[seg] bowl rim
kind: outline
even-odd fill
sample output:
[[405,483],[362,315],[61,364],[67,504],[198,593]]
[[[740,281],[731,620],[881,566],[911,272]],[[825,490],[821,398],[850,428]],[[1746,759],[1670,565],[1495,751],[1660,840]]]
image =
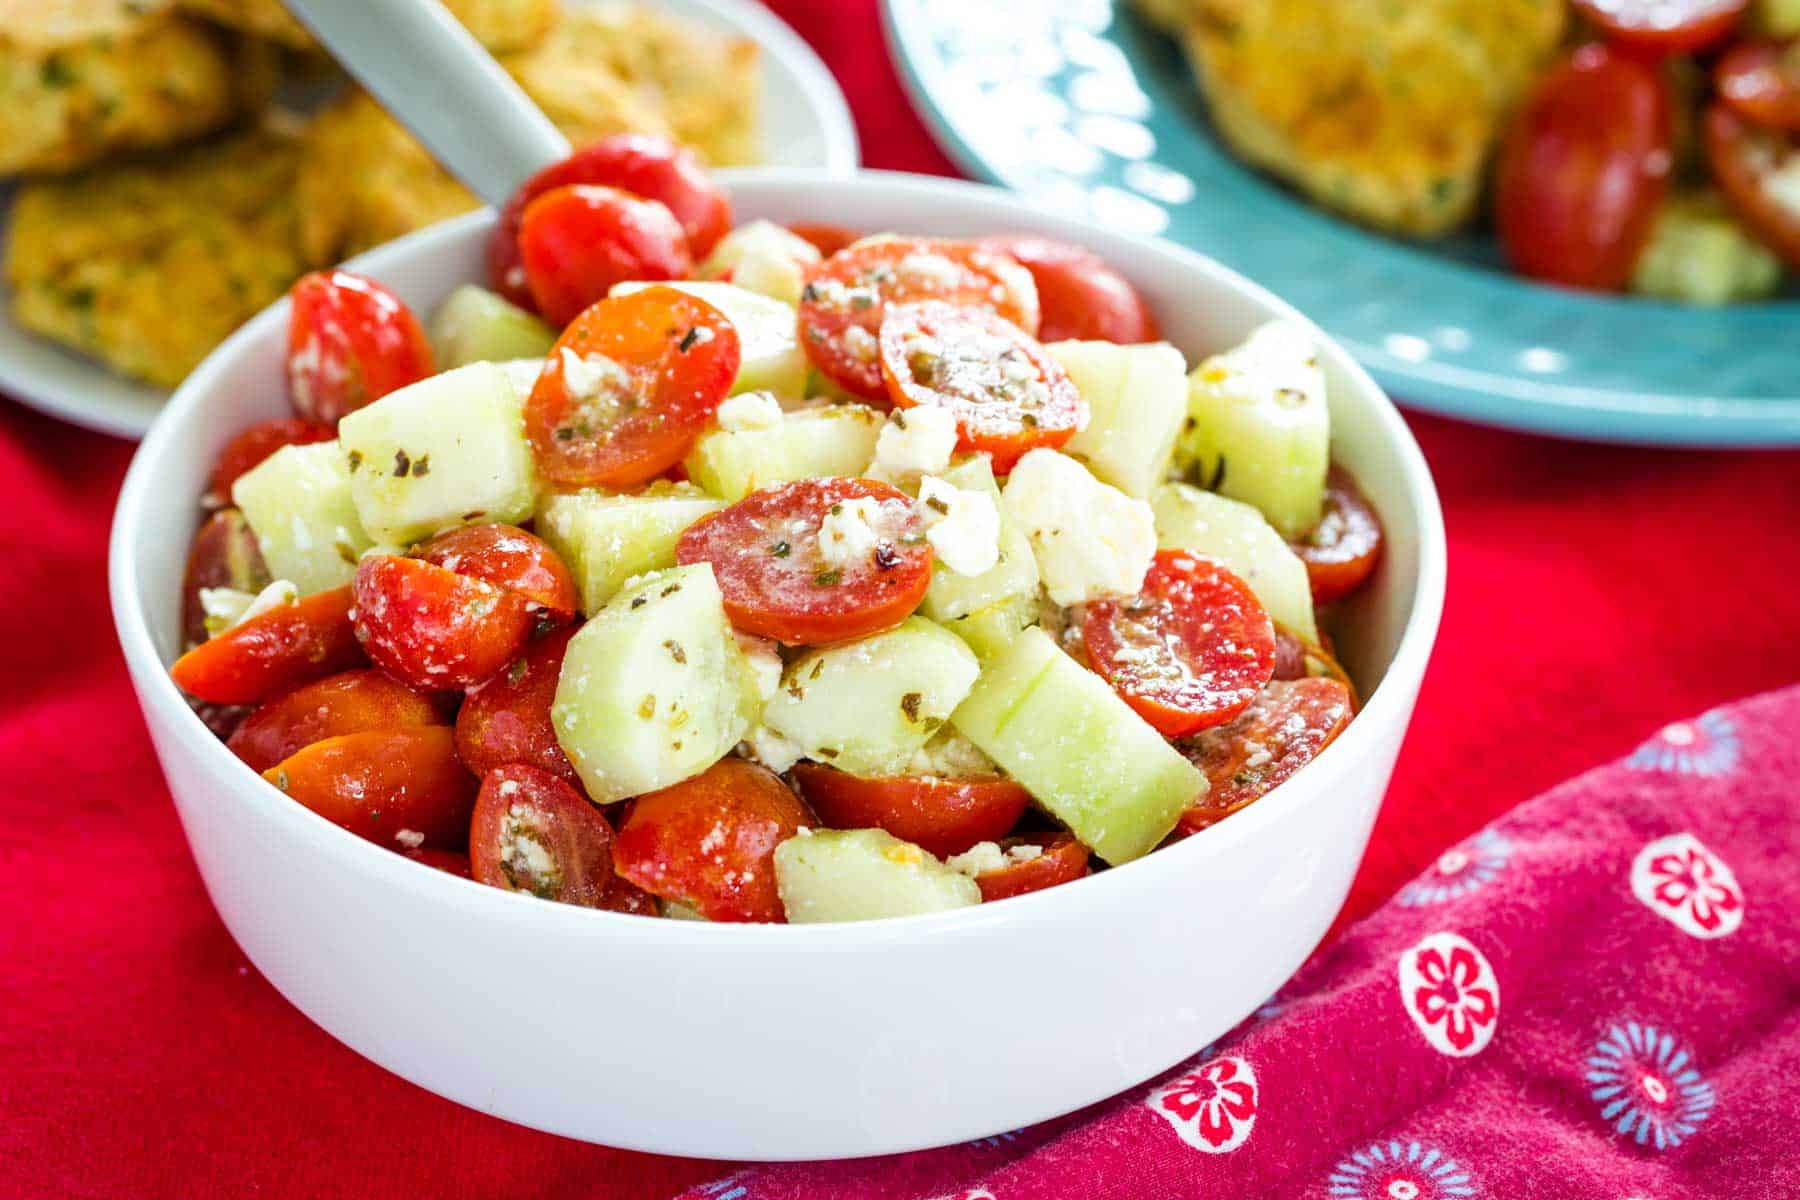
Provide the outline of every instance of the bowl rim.
[[[138,446],[119,494],[109,539],[108,582],[117,635],[144,714],[156,717],[211,776],[218,779],[229,803],[249,803],[279,836],[304,840],[337,869],[361,874],[385,887],[422,891],[447,906],[547,935],[590,937],[602,933],[645,944],[737,945],[824,953],[917,937],[950,936],[988,924],[1056,920],[1071,896],[1097,896],[1099,888],[1157,888],[1156,880],[1251,839],[1311,798],[1315,789],[1278,788],[1260,802],[1178,843],[1064,886],[1012,898],[1002,910],[990,905],[866,921],[802,925],[646,920],[627,914],[543,902],[425,867],[345,830],[267,786],[203,724],[176,688],[155,645],[135,582],[146,499],[157,485],[157,472],[229,363],[288,319],[285,297],[236,330],[181,384]],[[1236,291],[1313,330],[1319,344],[1359,389],[1374,397],[1380,439],[1394,454],[1418,528],[1418,568],[1405,624],[1382,679],[1348,729],[1295,777],[1343,776],[1379,751],[1378,740],[1391,725],[1400,741],[1441,619],[1446,579],[1446,539],[1439,499],[1422,452],[1391,399],[1341,345],[1278,296],[1204,255],[1161,239],[1103,230],[1109,238],[1132,243],[1184,274]],[[816,190],[875,190],[902,197],[1020,205],[1018,196],[989,185],[900,172],[862,170],[840,175],[813,168],[747,168],[716,172],[728,192],[737,186],[803,185]],[[385,267],[479,235],[491,227],[494,211],[483,208],[388,243],[344,264],[379,278]],[[1032,218],[1078,240],[1090,223],[1035,209]]]

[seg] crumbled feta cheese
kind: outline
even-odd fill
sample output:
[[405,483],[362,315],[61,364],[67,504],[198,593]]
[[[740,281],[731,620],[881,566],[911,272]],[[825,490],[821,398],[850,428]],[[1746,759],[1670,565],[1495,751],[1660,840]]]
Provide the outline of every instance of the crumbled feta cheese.
[[776,644],[773,640],[734,630],[734,637],[754,680],[762,701],[766,704],[777,692],[784,668]]
[[631,376],[618,362],[596,352],[580,355],[566,345],[560,351],[563,384],[568,393],[577,400],[594,400],[605,391],[628,391],[632,384]]
[[821,559],[829,566],[842,569],[867,562],[882,538],[872,523],[881,517],[881,502],[869,497],[860,497],[836,504],[822,521],[817,534]]
[[409,829],[401,829],[396,832],[394,836],[395,841],[406,849],[417,849],[424,844],[425,836],[423,832]]
[[997,775],[998,769],[992,760],[974,744],[947,726],[911,756],[900,774],[950,779]]
[[844,348],[852,357],[862,362],[872,362],[877,358],[879,347],[876,337],[861,326],[852,324],[844,328],[842,336]]
[[912,288],[945,291],[955,288],[962,281],[962,272],[954,262],[940,254],[916,251],[903,257],[896,265],[896,273],[900,281]]
[[919,492],[920,510],[927,526],[926,537],[940,560],[952,571],[965,576],[979,575],[993,568],[998,561],[1000,525],[998,509],[991,496],[983,492],[963,489],[934,476],[927,475],[921,480]]
[[741,756],[750,759],[779,774],[787,772],[803,757],[803,747],[768,727],[758,725],[740,743],[738,748]]
[[875,451],[874,466],[881,478],[898,481],[941,472],[947,468],[957,443],[958,433],[955,417],[945,408],[933,404],[907,409],[895,409],[879,433]]
[[1021,843],[1003,850],[996,842],[986,841],[978,843],[962,854],[952,856],[945,861],[946,866],[971,878],[1002,870],[1008,867],[1040,857],[1044,851],[1041,846],[1031,843]]
[[509,807],[503,819],[500,841],[502,864],[513,869],[511,873],[527,874],[538,879],[556,872],[556,864],[538,835],[534,812],[525,805],[515,804]]
[[546,364],[546,360],[539,358],[523,358],[503,361],[498,364],[503,375],[521,397],[528,397]]
[[297,586],[288,580],[275,580],[255,594],[232,588],[201,588],[198,595],[205,615],[205,626],[210,637],[215,637],[280,606],[297,603],[299,596]]
[[766,430],[778,427],[783,419],[783,410],[773,395],[767,392],[744,392],[726,399],[716,411],[716,419],[721,429],[733,432]]
[[1304,327],[1290,321],[1273,320],[1257,328],[1241,345],[1207,359],[1200,368],[1199,379],[1220,392],[1240,396],[1246,400],[1283,399],[1295,406],[1324,403],[1325,377],[1318,365],[1313,338]]
[[1139,590],[1157,548],[1155,524],[1151,506],[1099,481],[1076,460],[1052,450],[1038,449],[1027,453],[1016,465],[1003,490],[1003,502],[1010,517],[1028,534],[1045,588],[1055,604],[1069,606],[1109,596],[1133,595]]

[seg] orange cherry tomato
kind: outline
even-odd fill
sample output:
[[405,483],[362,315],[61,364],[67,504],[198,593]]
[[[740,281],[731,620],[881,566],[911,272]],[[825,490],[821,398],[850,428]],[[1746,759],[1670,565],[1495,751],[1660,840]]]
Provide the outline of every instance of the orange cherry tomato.
[[1747,0],[1573,0],[1574,9],[1591,22],[1610,40],[1629,50],[1657,56],[1692,52],[1720,42],[1734,30],[1747,4]]
[[1039,322],[1038,302],[1030,274],[1012,258],[985,250],[973,243],[944,240],[888,238],[859,241],[809,268],[799,307],[800,339],[811,362],[835,384],[870,401],[887,400],[876,340],[888,305],[920,300],[935,300],[990,310],[1029,334],[1036,332]]
[[478,882],[503,889],[528,893],[542,899],[588,907],[601,907],[614,878],[612,828],[600,811],[561,779],[530,766],[515,764],[490,769],[483,777],[470,831],[470,854],[473,876]]
[[562,327],[607,296],[613,285],[628,281],[679,280],[692,274],[693,261],[681,225],[665,206],[608,186],[570,185],[549,190],[531,201],[524,211],[518,242],[522,266],[538,311],[555,326]]
[[471,866],[469,855],[455,851],[422,848],[402,852],[403,856],[421,864],[464,879],[472,879]]
[[193,646],[206,641],[205,610],[200,598],[201,589],[229,588],[255,593],[271,582],[256,536],[237,509],[225,509],[211,515],[200,527],[191,546],[184,571],[182,625],[184,645]]
[[1800,215],[1769,188],[1775,171],[1789,169],[1800,159],[1800,140],[1750,125],[1727,105],[1715,102],[1708,110],[1703,121],[1703,139],[1708,161],[1729,205],[1753,234],[1792,268],[1800,271]]
[[458,850],[467,843],[477,784],[456,758],[451,731],[442,725],[350,733],[317,741],[262,773],[264,777],[295,800],[329,820],[366,839],[394,850],[438,849]]
[[310,681],[363,665],[366,659],[353,630],[349,613],[353,603],[351,588],[343,587],[301,598],[297,603],[278,606],[186,652],[169,669],[174,682],[188,694],[215,705],[257,705]]
[[1673,157],[1670,101],[1656,66],[1599,45],[1587,45],[1542,78],[1514,119],[1500,154],[1496,188],[1496,221],[1506,256],[1520,273],[1552,283],[1577,288],[1618,289],[1628,281],[1653,228],[1656,210],[1665,193]]
[[576,630],[572,626],[550,632],[530,643],[520,657],[468,694],[458,712],[455,724],[458,753],[468,768],[479,775],[510,763],[526,764],[555,775],[579,788],[579,778],[557,740],[550,714],[567,645]]
[[560,187],[577,184],[608,186],[665,206],[682,228],[692,257],[703,258],[731,227],[731,205],[691,151],[655,134],[617,133],[580,148],[569,157],[536,173],[512,195],[499,214],[489,251],[489,268],[496,287],[509,301],[530,308],[535,303],[520,253],[519,238],[525,210],[536,197]]
[[1091,665],[1142,717],[1166,736],[1183,736],[1230,720],[1250,704],[1273,675],[1276,636],[1270,618],[1247,584],[1217,561],[1180,550],[1159,550],[1137,596],[1124,600],[1104,600],[1089,605],[1082,633]]
[[353,585],[355,601],[354,634],[374,662],[403,683],[425,692],[474,687],[506,667],[524,648],[536,624],[528,602],[519,595],[421,560],[387,555],[367,555],[360,561]]
[[227,746],[254,770],[263,771],[280,763],[313,742],[345,734],[448,723],[433,701],[375,669],[364,669],[339,674],[306,684],[254,710],[227,739]]
[[1800,134],[1800,38],[1784,43],[1761,41],[1742,41],[1728,51],[1716,64],[1714,72],[1715,88],[1720,98],[1748,121],[1766,128]]
[[984,903],[1016,896],[1080,879],[1089,873],[1089,850],[1068,833],[1045,833],[1009,838],[999,843],[1004,851],[1021,844],[1039,845],[1044,851],[1035,857],[1010,864],[1004,868],[979,874],[975,881],[980,889]]
[[393,391],[432,375],[435,369],[431,347],[416,316],[398,297],[376,281],[340,269],[304,275],[292,288],[287,367],[290,399],[300,418],[328,425]]
[[1032,235],[990,236],[979,241],[983,248],[1012,257],[1031,272],[1037,291],[1042,316],[1037,336],[1044,343],[1063,340],[1099,340],[1125,344],[1157,341],[1160,335],[1154,318],[1134,286],[1097,256],[1084,248]]
[[572,575],[555,550],[535,535],[512,525],[487,524],[459,527],[438,534],[416,548],[412,556],[471,578],[479,579],[522,597],[544,619],[561,624],[573,618],[580,602]]
[[[764,489],[693,524],[679,537],[676,557],[681,565],[710,562],[722,594],[726,614],[737,628],[793,645],[810,645],[853,639],[896,626],[918,607],[930,583],[933,556],[910,498],[890,485],[865,479],[813,478]],[[839,565],[827,561],[820,544],[821,528],[829,515],[860,499],[873,501],[880,507],[869,522],[878,540],[862,559]]]
[[800,222],[787,225],[788,231],[813,245],[823,258],[828,258],[862,239],[865,235],[857,230],[833,224]]
[[1302,539],[1289,544],[1306,565],[1315,605],[1326,605],[1360,588],[1373,573],[1381,553],[1383,537],[1379,519],[1349,474],[1333,467],[1328,480],[1321,522]]
[[251,426],[229,441],[220,453],[201,502],[204,508],[220,508],[231,504],[231,488],[237,479],[254,468],[278,450],[290,445],[304,445],[330,440],[337,435],[334,426],[295,418],[286,418],[267,421]]
[[695,777],[632,800],[614,845],[615,868],[622,877],[655,896],[685,904],[713,921],[785,923],[785,914],[776,887],[773,854],[778,845],[814,820],[800,800],[772,771],[742,759],[727,757]]
[[595,486],[624,491],[647,482],[680,463],[727,394],[740,366],[741,351],[736,329],[714,306],[673,288],[652,287],[623,296],[606,298],[581,314],[561,335],[525,406],[525,425],[539,470],[550,483],[567,488]]
[[1349,724],[1354,708],[1350,689],[1337,679],[1313,677],[1271,682],[1248,708],[1229,724],[1210,729],[1176,746],[1209,778],[1209,791],[1182,814],[1176,830],[1183,837],[1213,824],[1264,795],[1315,758]]
[[880,828],[941,858],[961,853],[979,842],[999,840],[1014,828],[1030,800],[1029,792],[1015,781],[997,776],[955,779],[923,776],[870,778],[853,775],[822,764],[802,762],[795,765],[792,775],[802,794],[827,827],[841,829]]

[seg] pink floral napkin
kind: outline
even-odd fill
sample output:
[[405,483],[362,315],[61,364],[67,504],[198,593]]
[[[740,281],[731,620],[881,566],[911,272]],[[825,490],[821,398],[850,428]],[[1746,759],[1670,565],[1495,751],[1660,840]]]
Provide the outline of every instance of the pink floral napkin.
[[1330,1200],[1692,1200],[1800,1198],[1800,738],[1800,686],[1666,726],[1631,755],[1536,798],[1444,855],[1383,908],[1349,929],[1244,1024],[1156,1083],[1057,1121],[951,1148],[878,1159],[755,1167],[689,1191],[687,1200],[1017,1200],[1206,1197]]

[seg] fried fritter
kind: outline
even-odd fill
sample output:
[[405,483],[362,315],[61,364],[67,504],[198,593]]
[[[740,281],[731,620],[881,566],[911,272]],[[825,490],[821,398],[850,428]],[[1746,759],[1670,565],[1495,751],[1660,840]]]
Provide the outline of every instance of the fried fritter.
[[[558,0],[443,0],[447,8],[485,46],[496,54],[521,50],[534,45],[546,35],[558,19]],[[291,49],[313,51],[320,49],[312,37],[278,0],[176,0],[181,8],[236,30],[277,41]]]
[[70,178],[32,182],[20,188],[14,204],[5,265],[13,316],[21,326],[103,360],[123,373],[173,387],[230,331],[282,294],[304,267],[298,251],[294,198],[298,145],[297,130],[272,118],[256,129],[210,141],[150,163],[98,168]]

